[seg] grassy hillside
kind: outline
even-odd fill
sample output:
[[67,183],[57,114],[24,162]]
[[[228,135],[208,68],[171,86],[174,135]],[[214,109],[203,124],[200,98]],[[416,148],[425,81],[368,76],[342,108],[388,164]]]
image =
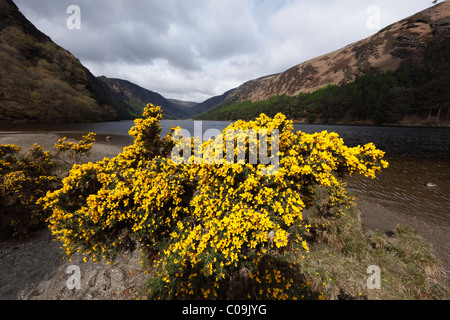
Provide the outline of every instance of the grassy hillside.
[[52,42],[51,39],[34,27],[19,11],[13,2],[9,0],[0,0],[0,121],[43,122],[87,122],[126,119],[131,119],[132,115],[128,111],[129,105],[123,101],[106,85],[97,79],[69,52]]
[[[436,58],[433,54],[434,49],[440,46],[443,41],[450,39],[450,1],[445,1],[392,24],[382,29],[374,35],[359,41],[355,42],[335,51],[314,58],[296,65],[281,73],[266,76],[251,80],[238,87],[226,100],[224,104],[228,104],[232,102],[251,100],[252,102],[266,100],[272,97],[284,95],[295,97],[302,93],[309,93],[330,85],[340,85],[352,83],[358,78],[368,74],[374,75],[388,71],[395,71],[400,67],[419,64],[428,59],[427,64],[436,64]],[[448,49],[446,56],[448,60]]]
[[134,117],[141,117],[144,107],[149,103],[163,107],[163,117],[166,119],[187,118],[188,116],[184,109],[160,95],[159,93],[148,90],[126,80],[108,78],[104,76],[97,78],[102,81],[124,101],[131,107],[130,111]]
[[450,109],[450,69],[449,65],[450,39],[450,1],[444,1],[437,5],[395,23],[384,28],[372,36],[335,51],[304,62],[291,68],[284,72],[249,81],[239,87],[219,106],[197,117],[198,119],[219,120],[253,119],[262,112],[272,116],[280,112],[297,121],[313,123],[363,124],[438,125],[448,125]]

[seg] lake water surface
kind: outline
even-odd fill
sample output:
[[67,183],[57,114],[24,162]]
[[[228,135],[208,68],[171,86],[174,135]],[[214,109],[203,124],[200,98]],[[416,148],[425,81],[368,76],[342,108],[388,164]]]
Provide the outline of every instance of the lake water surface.
[[[358,176],[346,178],[350,190],[357,195],[391,208],[415,215],[422,216],[447,224],[450,220],[450,128],[379,127],[367,126],[351,126],[295,124],[295,129],[310,133],[324,131],[337,132],[348,146],[354,146],[372,142],[380,149],[386,151],[386,160],[390,162],[390,166],[374,179],[370,179]],[[88,132],[96,132],[99,142],[107,135],[112,135],[111,143],[125,147],[133,142],[133,138],[128,136],[129,129],[134,125],[133,121],[80,124],[24,124],[0,125],[0,134],[6,134],[42,132],[52,133],[77,139]],[[163,120],[161,124],[163,136],[169,131],[171,126],[179,126],[194,135],[194,121],[188,120]],[[202,132],[210,129],[223,129],[231,122],[201,121]],[[437,187],[430,188],[425,186],[426,181],[434,183]]]

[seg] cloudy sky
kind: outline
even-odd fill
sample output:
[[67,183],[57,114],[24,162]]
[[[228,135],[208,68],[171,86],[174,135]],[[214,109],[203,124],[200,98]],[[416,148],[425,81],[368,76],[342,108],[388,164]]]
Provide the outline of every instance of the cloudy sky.
[[[30,21],[54,41],[75,55],[93,74],[125,79],[170,98],[201,102],[214,95],[218,95],[247,81],[262,76],[280,72],[309,59],[335,50],[373,34],[383,27],[431,6],[433,0],[222,0],[13,0],[21,11]],[[72,5],[78,6],[79,12],[67,9]]]

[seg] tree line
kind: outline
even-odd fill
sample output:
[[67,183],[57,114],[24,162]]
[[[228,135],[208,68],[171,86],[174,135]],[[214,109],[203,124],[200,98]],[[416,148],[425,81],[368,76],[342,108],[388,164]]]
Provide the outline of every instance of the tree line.
[[330,85],[311,93],[305,93],[292,97],[284,95],[272,97],[266,100],[254,102],[248,101],[242,101],[216,107],[198,116],[197,119],[210,120],[235,120],[240,119],[247,120],[255,118],[263,113],[269,116],[273,116],[280,112],[284,114],[290,119],[313,123],[331,124],[336,123],[358,123],[382,125],[387,124],[397,124],[406,116],[417,116],[422,119],[448,121],[450,106],[450,67],[446,63],[435,71],[422,65],[414,64],[415,65],[404,66],[394,71],[388,71],[376,74],[367,74],[359,77],[352,83],[341,85]]

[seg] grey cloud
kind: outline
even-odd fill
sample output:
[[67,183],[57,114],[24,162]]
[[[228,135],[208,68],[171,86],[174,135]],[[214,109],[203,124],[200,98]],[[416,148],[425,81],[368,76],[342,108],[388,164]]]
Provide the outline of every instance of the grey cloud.
[[[251,19],[240,19],[234,7],[223,8],[215,7],[216,1],[196,1],[197,7],[193,6],[191,1],[176,0],[154,1],[135,0],[131,1],[81,0],[76,1],[70,0],[15,0],[20,8],[36,18],[48,21],[52,28],[43,31],[51,36],[55,42],[68,49],[83,61],[86,60],[101,63],[107,62],[154,63],[155,60],[162,59],[179,68],[189,70],[201,70],[201,59],[218,59],[255,50],[258,44],[256,28],[251,23]],[[66,12],[67,7],[75,2],[81,8],[81,30],[67,30],[66,21],[69,16]],[[217,14],[217,18],[211,14]]]
[[[187,69],[198,68],[189,49],[188,39],[180,37],[171,38],[170,31],[172,25],[180,25],[180,29],[188,29],[191,21],[185,12],[186,1],[150,1],[136,0],[132,1],[81,0],[77,1],[69,0],[39,0],[15,0],[19,7],[26,13],[38,20],[46,20],[53,27],[49,30],[41,30],[51,36],[55,42],[68,49],[82,60],[101,62],[116,62],[127,61],[131,63],[150,63],[155,59],[167,59],[176,66]],[[67,7],[75,2],[81,8],[81,30],[67,30],[66,21],[69,16],[66,12]]]

